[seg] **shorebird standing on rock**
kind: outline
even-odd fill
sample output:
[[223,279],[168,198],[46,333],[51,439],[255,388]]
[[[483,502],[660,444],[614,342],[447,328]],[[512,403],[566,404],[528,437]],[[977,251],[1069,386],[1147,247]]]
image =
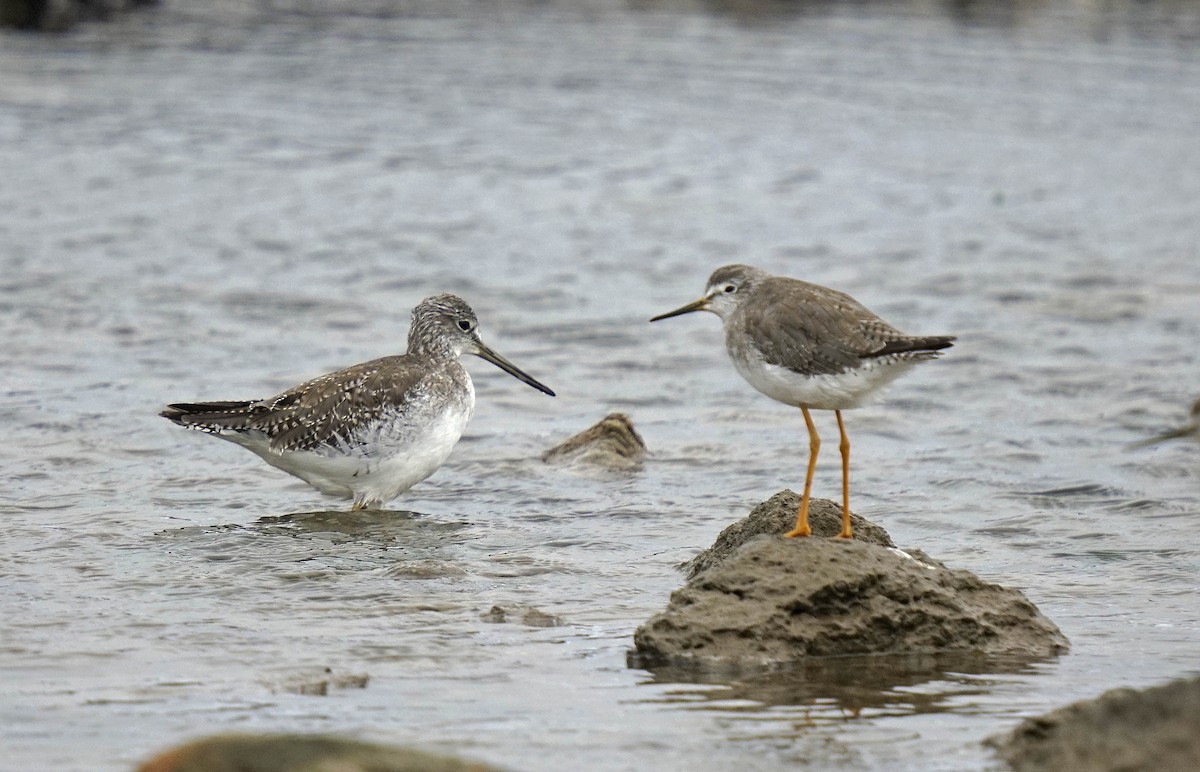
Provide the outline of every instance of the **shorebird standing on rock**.
[[910,336],[900,332],[845,293],[792,278],[775,276],[748,265],[727,265],[712,272],[703,297],[676,310],[651,318],[651,322],[697,311],[711,311],[723,320],[726,349],[736,369],[753,387],[773,399],[801,409],[810,437],[810,453],[804,488],[795,526],[786,537],[809,537],[808,511],[813,477],[821,443],[809,410],[834,410],[839,427],[843,480],[843,517],[840,538],[852,538],[849,501],[849,441],[840,411],[861,406],[870,396],[917,363],[938,357],[939,350],[952,346],[953,336]]
[[406,354],[372,360],[308,381],[265,400],[170,404],[160,415],[183,427],[206,432],[243,446],[270,464],[303,480],[326,494],[353,499],[352,510],[378,508],[433,473],[444,462],[463,433],[475,406],[473,381],[458,359],[466,352],[477,355],[543,393],[554,396],[553,392],[488,347],[479,337],[477,316],[464,300],[454,295],[445,294],[427,298],[414,307]]

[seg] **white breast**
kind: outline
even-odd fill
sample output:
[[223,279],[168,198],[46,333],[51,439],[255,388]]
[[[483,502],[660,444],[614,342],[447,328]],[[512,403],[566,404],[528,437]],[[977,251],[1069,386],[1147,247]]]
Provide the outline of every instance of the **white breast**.
[[380,506],[434,473],[447,458],[465,430],[474,409],[475,397],[473,385],[468,377],[455,399],[447,400],[432,391],[411,393],[409,401],[382,415],[380,419],[362,427],[336,445],[322,447],[314,450],[277,453],[260,444],[240,442],[271,464],[306,481],[326,494],[361,499],[369,506]]
[[867,403],[873,395],[900,375],[914,363],[883,360],[864,360],[861,366],[842,373],[807,376],[780,366],[766,363],[760,358],[745,358],[733,356],[732,360],[739,373],[757,390],[777,401],[793,406],[829,410],[853,409]]

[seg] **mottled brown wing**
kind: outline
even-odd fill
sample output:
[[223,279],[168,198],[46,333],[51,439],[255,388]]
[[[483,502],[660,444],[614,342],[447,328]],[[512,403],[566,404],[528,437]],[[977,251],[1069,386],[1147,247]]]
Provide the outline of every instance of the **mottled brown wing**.
[[412,389],[420,383],[426,372],[404,354],[374,360],[316,378],[266,400],[175,403],[167,406],[160,414],[178,425],[211,433],[258,431],[270,438],[272,449],[279,452],[337,444],[349,438],[356,428],[379,417],[399,404]]
[[858,366],[863,358],[877,355],[893,341],[902,341],[909,338],[845,293],[798,280],[772,276],[758,287],[753,302],[743,305],[740,325],[750,337],[766,362],[806,374],[838,374]]
[[356,428],[377,418],[403,399],[404,395],[420,382],[424,371],[405,356],[394,356],[374,360],[311,380],[259,404],[261,411],[245,428],[263,431],[271,438],[271,448],[277,452],[312,449],[346,439]]

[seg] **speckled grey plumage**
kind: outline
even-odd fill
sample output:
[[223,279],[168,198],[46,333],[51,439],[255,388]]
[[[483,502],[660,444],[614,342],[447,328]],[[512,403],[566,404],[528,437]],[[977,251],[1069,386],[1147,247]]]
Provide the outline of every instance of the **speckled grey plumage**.
[[474,407],[474,385],[458,358],[465,353],[476,354],[551,397],[554,393],[490,349],[479,339],[476,314],[460,297],[446,294],[424,299],[413,311],[406,354],[379,358],[307,381],[266,400],[172,403],[160,414],[180,426],[213,434],[247,448],[272,465],[297,476],[328,494],[353,497],[355,509],[380,505],[435,471],[461,435]]
[[444,404],[467,402],[471,386],[465,370],[456,357],[448,360],[424,358],[410,353],[379,358],[310,380],[269,399],[237,402],[180,403],[169,405],[162,415],[182,426],[216,434],[224,432],[259,432],[269,439],[270,450],[278,453],[326,448],[337,450],[360,444],[354,440],[365,428],[383,419],[399,406],[412,404],[419,393],[429,394]]

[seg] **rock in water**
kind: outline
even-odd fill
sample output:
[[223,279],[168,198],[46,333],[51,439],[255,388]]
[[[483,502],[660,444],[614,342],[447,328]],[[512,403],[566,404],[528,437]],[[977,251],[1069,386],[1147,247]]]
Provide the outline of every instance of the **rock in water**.
[[1124,770],[1200,770],[1200,676],[1142,690],[1124,688],[1108,691],[1096,699],[1079,702],[1038,717],[1024,720],[1009,734],[991,738],[987,741],[1012,768],[1021,772],[1100,772]]
[[[801,496],[790,490],[783,490],[754,508],[748,516],[724,529],[719,535],[714,544],[680,567],[690,579],[727,558],[747,541],[763,534],[785,534],[794,528]],[[827,499],[810,499],[809,522],[814,536],[831,538],[840,534],[842,511],[840,506]],[[895,546],[887,532],[879,526],[853,513],[851,519],[855,540],[868,542],[887,547]]]
[[548,463],[588,466],[614,472],[631,471],[642,465],[646,451],[645,443],[628,416],[621,413],[611,413],[599,422],[542,454],[542,460]]
[[[785,666],[811,657],[836,655],[970,653],[1001,657],[1048,657],[1068,650],[1068,640],[1020,591],[985,582],[967,570],[953,570],[916,552],[916,556],[885,545],[892,542],[880,528],[872,531],[882,543],[826,538],[786,539],[776,534],[785,518],[778,510],[791,510],[795,494],[787,490],[757,508],[754,515],[728,528],[714,547],[689,564],[695,573],[685,586],[672,594],[667,608],[637,629],[629,665],[644,668],[671,666],[707,671],[752,670]],[[832,502],[813,502],[834,512],[841,512]],[[868,529],[855,522],[856,533],[866,533]],[[829,530],[813,522],[819,534]]]
[[216,736],[188,743],[160,754],[139,767],[137,772],[498,772],[497,768],[479,763],[402,748],[318,735],[280,734],[231,734]]

